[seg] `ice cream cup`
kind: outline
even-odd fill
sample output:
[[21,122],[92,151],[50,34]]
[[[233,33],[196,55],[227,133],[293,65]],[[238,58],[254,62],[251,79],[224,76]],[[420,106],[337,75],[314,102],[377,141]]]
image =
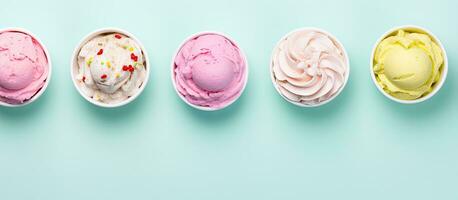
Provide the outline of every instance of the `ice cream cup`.
[[[340,95],[340,94],[345,87],[348,81],[350,73],[350,63],[348,55],[346,50],[344,46],[335,36],[324,30],[319,28],[313,27],[302,27],[304,28],[299,28],[291,31],[283,36],[276,44],[272,52],[269,69],[270,70],[271,80],[274,87],[280,96],[285,100],[294,105],[301,107],[309,107],[307,108],[318,107],[324,105],[330,102]],[[273,71],[273,59],[275,51],[275,48],[284,40],[290,35],[298,31],[314,31],[323,33],[327,35],[335,41],[342,49],[344,56],[346,60],[347,70],[347,72],[345,76],[344,82],[342,86],[335,95],[328,99],[317,104],[310,105],[304,104],[300,104],[302,103],[292,101],[284,96],[281,92],[276,83]]]
[[[419,26],[413,25],[404,25],[402,26],[394,27],[383,34],[377,41],[374,45],[372,51],[370,61],[370,71],[371,77],[375,85],[380,92],[387,98],[399,103],[406,104],[414,104],[422,102],[427,100],[434,96],[440,89],[443,85],[446,79],[448,71],[448,61],[446,52],[444,47],[440,40],[430,31],[427,29]],[[430,36],[433,40],[440,48],[443,54],[444,62],[442,68],[441,78],[438,83],[437,82],[432,91],[426,95],[420,98],[413,100],[404,100],[396,98],[385,92],[381,86],[377,82],[375,74],[373,70],[374,66],[374,62],[373,62],[376,50],[381,41],[390,36],[396,33],[398,30],[402,30],[413,31],[426,34]]]
[[52,64],[51,57],[46,47],[41,41],[38,37],[31,32],[23,28],[13,27],[8,27],[10,28],[6,28],[0,29],[0,33],[3,32],[10,31],[21,32],[29,35],[32,37],[39,43],[43,50],[45,54],[48,64],[48,74],[46,80],[46,81],[41,89],[29,100],[21,104],[11,104],[1,101],[0,102],[0,106],[11,107],[21,107],[29,104],[35,101],[44,93],[48,86],[51,79],[52,71]]
[[[94,31],[85,36],[79,43],[74,50],[70,63],[71,77],[75,87],[77,89],[81,96],[91,103],[97,106],[107,108],[113,108],[120,107],[129,103],[136,99],[143,91],[146,86],[148,82],[150,71],[150,64],[148,55],[143,45],[134,35],[127,31],[119,28],[109,27],[105,28],[102,28]],[[111,33],[120,33],[125,35],[134,40],[140,47],[143,53],[145,62],[146,72],[145,80],[143,82],[137,93],[123,101],[118,103],[110,104],[97,101],[91,98],[84,94],[82,90],[78,86],[75,77],[77,73],[78,65],[77,61],[79,52],[82,47],[90,40],[99,35],[104,34],[108,34]]]
[[[196,109],[204,111],[215,111],[220,110],[226,108],[234,103],[242,94],[246,87],[248,80],[249,72],[249,68],[248,64],[247,59],[244,52],[236,42],[230,37],[220,32],[214,31],[203,31],[191,35],[184,40],[178,47],[175,53],[172,58],[171,63],[171,81],[176,92],[180,99],[188,105]],[[175,58],[178,54],[182,47],[189,41],[200,35],[204,35],[205,34],[215,34],[220,35],[226,38],[232,42],[234,44],[239,47],[240,54],[241,54],[246,65],[246,74],[243,87],[239,95],[226,105],[223,107],[216,108],[200,106],[192,104],[186,100],[186,98],[180,94],[177,88],[174,77]]]

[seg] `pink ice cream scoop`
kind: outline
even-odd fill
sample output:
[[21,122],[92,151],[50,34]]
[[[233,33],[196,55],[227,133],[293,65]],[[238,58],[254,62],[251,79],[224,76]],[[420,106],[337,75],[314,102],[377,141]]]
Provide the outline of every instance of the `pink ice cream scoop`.
[[350,68],[349,67],[348,57],[344,48],[333,36],[323,31],[316,29],[300,29],[289,34],[281,40],[274,49],[272,56],[271,69],[272,79],[277,90],[285,99],[296,105],[307,107],[311,107],[318,106],[330,101],[340,93],[347,82]]
[[198,107],[208,108],[214,110],[226,107],[236,100],[241,94],[246,83],[247,71],[246,59],[237,45],[232,41],[226,37],[215,33],[204,33],[195,36],[184,43],[179,50],[174,60],[173,69],[173,77],[177,91],[187,102]]
[[0,33],[0,101],[9,104],[22,104],[26,102],[36,95],[43,87],[47,79],[49,67],[47,58],[44,50],[37,40],[28,34],[17,31],[5,31]]

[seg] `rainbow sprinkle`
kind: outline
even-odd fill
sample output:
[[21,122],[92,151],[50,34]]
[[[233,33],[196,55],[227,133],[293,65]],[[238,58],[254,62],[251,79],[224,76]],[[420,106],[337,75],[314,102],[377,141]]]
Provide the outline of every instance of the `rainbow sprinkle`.
[[90,57],[86,62],[87,65],[90,66],[93,60],[93,57]]

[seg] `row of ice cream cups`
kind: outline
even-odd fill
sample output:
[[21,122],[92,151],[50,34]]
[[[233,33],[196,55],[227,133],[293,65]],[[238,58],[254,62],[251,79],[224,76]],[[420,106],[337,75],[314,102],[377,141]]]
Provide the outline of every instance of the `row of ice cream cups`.
[[[303,107],[316,107],[326,104],[338,96],[344,88],[350,75],[350,59],[344,47],[335,36],[321,29],[315,28],[301,28],[286,34],[274,47],[269,68],[273,85],[279,94],[288,102]],[[151,68],[148,55],[144,47],[134,35],[124,30],[116,28],[104,28],[93,32],[84,37],[75,49],[71,59],[71,77],[76,88],[86,100],[98,106],[112,108],[127,104],[139,96],[147,84]],[[236,42],[225,34],[211,31],[194,34],[183,41],[172,59],[171,76],[173,85],[179,97],[187,104],[198,109],[208,111],[218,110],[227,107],[237,100],[244,90],[248,79],[248,63],[245,54]],[[414,26],[402,26],[391,29],[381,36],[374,46],[370,61],[370,74],[376,86],[386,97],[397,102],[406,104],[419,103],[432,97],[442,86],[447,75],[448,67],[446,52],[438,38],[425,28]],[[8,28],[0,30],[0,105],[14,107],[26,105],[38,99],[45,90],[51,78],[52,66],[50,55],[43,43],[32,32],[19,28]]]

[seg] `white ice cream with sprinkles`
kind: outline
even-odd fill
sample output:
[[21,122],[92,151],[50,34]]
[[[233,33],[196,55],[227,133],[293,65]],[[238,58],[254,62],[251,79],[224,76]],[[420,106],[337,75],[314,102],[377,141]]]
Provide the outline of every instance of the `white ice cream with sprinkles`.
[[113,104],[121,102],[129,98],[137,93],[145,80],[146,74],[146,66],[144,56],[141,48],[134,40],[125,35],[118,33],[110,33],[97,36],[87,42],[81,49],[78,54],[78,68],[76,78],[77,84],[85,95],[97,101],[109,104]]

